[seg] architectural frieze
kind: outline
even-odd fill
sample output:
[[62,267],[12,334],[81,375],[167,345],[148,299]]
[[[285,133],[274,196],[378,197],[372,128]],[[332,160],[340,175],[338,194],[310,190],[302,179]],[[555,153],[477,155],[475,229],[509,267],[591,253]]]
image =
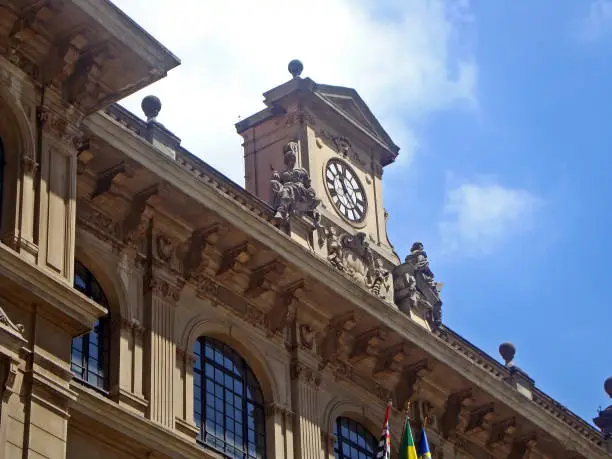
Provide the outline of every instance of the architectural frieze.
[[292,380],[298,380],[303,382],[313,387],[317,388],[321,385],[322,379],[320,373],[315,369],[302,362],[296,360],[292,360],[290,367],[290,374]]

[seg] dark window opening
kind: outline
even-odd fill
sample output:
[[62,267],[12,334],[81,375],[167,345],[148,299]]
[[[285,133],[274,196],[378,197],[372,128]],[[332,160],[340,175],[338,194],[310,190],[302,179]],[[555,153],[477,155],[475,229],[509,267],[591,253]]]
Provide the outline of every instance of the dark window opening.
[[238,459],[265,459],[266,453],[264,402],[260,386],[252,371],[242,357],[229,346],[217,340],[203,336],[193,345],[196,359],[194,370],[194,416],[196,425],[200,428],[198,442],[219,452],[227,458]]
[[335,450],[335,457],[338,459],[375,459],[378,442],[376,438],[361,424],[351,419],[343,417],[338,417],[334,429],[334,434],[336,437]]
[[[108,314],[96,322],[92,331],[84,335],[74,338],[72,342],[71,361],[71,370],[75,378],[81,382],[93,388],[104,392],[108,391],[109,386],[110,316]],[[108,301],[99,283],[88,269],[77,261],[75,265],[74,287],[89,298],[108,309]]]

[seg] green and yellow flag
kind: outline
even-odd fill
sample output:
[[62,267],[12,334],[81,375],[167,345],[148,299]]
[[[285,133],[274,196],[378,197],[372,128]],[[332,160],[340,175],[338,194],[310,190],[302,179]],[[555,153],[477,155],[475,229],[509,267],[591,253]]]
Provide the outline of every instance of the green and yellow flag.
[[405,422],[405,426],[401,444],[400,449],[399,459],[418,459],[414,441],[411,429],[410,424],[409,418],[407,417]]

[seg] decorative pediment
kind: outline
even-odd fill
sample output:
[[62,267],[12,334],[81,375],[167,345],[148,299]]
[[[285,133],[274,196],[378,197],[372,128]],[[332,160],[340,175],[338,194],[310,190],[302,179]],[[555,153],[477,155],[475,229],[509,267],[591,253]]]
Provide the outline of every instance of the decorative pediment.
[[381,125],[360,96],[354,89],[342,87],[318,84],[313,92],[317,96],[329,106],[341,115],[384,145],[395,157],[399,150],[390,137]]

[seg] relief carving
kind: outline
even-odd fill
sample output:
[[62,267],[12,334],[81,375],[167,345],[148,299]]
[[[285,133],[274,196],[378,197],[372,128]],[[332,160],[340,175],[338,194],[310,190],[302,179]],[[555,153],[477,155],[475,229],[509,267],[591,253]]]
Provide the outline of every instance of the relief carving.
[[384,269],[382,259],[375,257],[374,253],[369,246],[366,233],[360,232],[353,235],[347,234],[338,235],[338,231],[334,226],[324,229],[327,240],[328,260],[336,269],[345,273],[364,286],[374,295],[387,301],[391,301],[391,283],[390,272]]
[[308,324],[300,324],[299,329],[300,345],[307,350],[312,350],[314,345],[315,336],[315,332],[313,328]]
[[302,363],[295,360],[291,362],[290,372],[291,370],[291,380],[300,380],[312,386],[317,387],[321,384],[321,378],[317,371]]
[[308,172],[304,168],[296,167],[296,162],[298,151],[298,142],[292,141],[283,147],[284,163],[286,167],[284,171],[280,172],[273,170],[271,181],[272,199],[272,205],[275,211],[275,220],[280,223],[289,224],[291,216],[311,215],[318,227],[320,215],[316,209],[320,203],[312,186]]
[[436,281],[434,275],[429,266],[428,258],[421,242],[415,242],[412,246],[410,254],[406,258],[404,263],[394,268],[393,274],[394,294],[395,301],[400,310],[410,315],[412,311],[422,308],[426,311],[426,316],[432,327],[436,328],[440,326],[442,322],[441,308],[442,304],[439,294],[443,285]]
[[181,293],[183,287],[180,282],[176,284],[171,283],[161,278],[154,277],[150,279],[149,286],[149,291],[155,296],[162,298],[166,300],[170,300],[175,302],[179,301]]

